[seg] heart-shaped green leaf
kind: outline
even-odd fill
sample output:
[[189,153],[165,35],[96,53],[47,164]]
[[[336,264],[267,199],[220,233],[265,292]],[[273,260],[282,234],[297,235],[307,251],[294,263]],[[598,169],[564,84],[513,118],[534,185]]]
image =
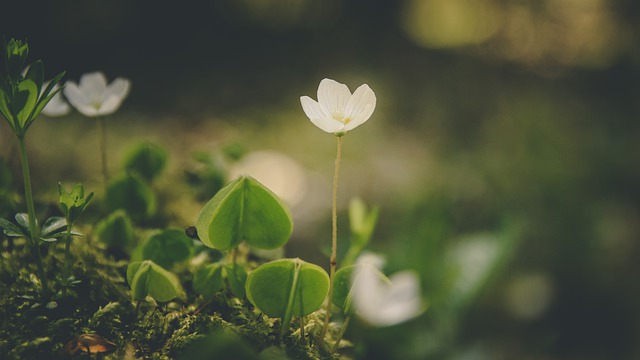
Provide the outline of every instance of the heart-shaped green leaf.
[[153,215],[156,209],[156,201],[154,193],[149,186],[136,175],[132,174],[126,174],[115,179],[110,183],[107,189],[106,196],[107,204],[110,210],[123,209],[134,218],[147,218]]
[[195,272],[193,280],[193,288],[195,292],[207,298],[211,298],[223,288],[222,266],[218,263],[214,263],[199,269]]
[[227,250],[235,247],[243,240],[253,247],[264,249],[274,249],[286,244],[291,234],[293,226],[290,212],[284,203],[268,189],[250,176],[240,176],[220,190],[202,209],[197,220],[196,227],[201,240],[207,246],[222,250]]
[[159,302],[167,302],[176,298],[185,298],[185,293],[176,275],[164,269],[160,266],[149,260],[139,262],[134,262],[129,265],[127,269],[127,280],[131,287],[132,300],[144,300],[147,295]]
[[132,261],[150,260],[163,267],[168,269],[172,267],[175,263],[183,261],[187,259],[192,255],[193,247],[193,240],[187,236],[181,229],[168,229],[154,234],[148,238],[141,244],[139,249],[134,252],[135,256],[132,256]]
[[124,167],[129,172],[135,172],[145,180],[150,182],[158,176],[165,167],[167,162],[168,154],[166,150],[160,146],[152,143],[144,142],[145,143],[136,144],[127,154],[124,161]]
[[109,246],[126,251],[131,251],[135,243],[135,238],[132,221],[126,213],[122,210],[117,210],[102,221],[98,223],[95,230],[95,234],[98,239]]
[[282,318],[283,332],[287,329],[293,316],[305,316],[319,309],[327,295],[329,287],[329,276],[321,267],[308,263],[296,258],[297,259],[285,259],[273,261],[262,265],[251,272],[247,278],[246,289],[248,300],[269,317]]
[[245,285],[247,277],[245,269],[241,266],[237,264],[228,264],[224,265],[219,263],[212,263],[200,269],[194,274],[193,287],[197,293],[202,295],[206,298],[210,298],[225,287],[228,287],[232,294],[240,298],[245,298]]

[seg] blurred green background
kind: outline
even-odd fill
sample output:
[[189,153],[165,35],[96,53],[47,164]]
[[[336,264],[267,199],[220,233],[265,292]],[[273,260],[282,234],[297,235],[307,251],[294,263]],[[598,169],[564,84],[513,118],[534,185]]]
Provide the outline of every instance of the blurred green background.
[[[232,171],[252,174],[280,192],[294,210],[295,231],[286,253],[322,264],[329,262],[317,250],[327,248],[330,237],[330,192],[335,140],[309,123],[298,102],[301,94],[316,98],[317,83],[325,76],[347,84],[351,90],[366,82],[376,93],[379,103],[370,121],[345,137],[340,195],[342,240],[347,237],[346,203],[354,195],[382,208],[371,249],[386,254],[388,272],[411,268],[420,272],[427,312],[412,322],[376,330],[356,322],[346,336],[356,343],[355,355],[372,359],[640,359],[640,293],[638,286],[640,260],[640,3],[632,0],[313,0],[137,1],[62,0],[37,2],[17,1],[1,6],[0,33],[29,41],[31,61],[42,58],[48,75],[67,70],[66,79],[77,81],[83,73],[100,70],[111,80],[119,75],[132,80],[132,90],[122,109],[108,119],[111,169],[115,173],[128,146],[141,140],[154,141],[171,150],[171,167],[162,188],[171,190],[193,164],[193,151],[213,153],[230,144],[240,143],[249,153]],[[36,193],[42,198],[55,198],[56,181],[79,182],[101,189],[96,122],[75,113],[63,118],[40,117],[28,137]],[[194,222],[202,203],[185,194],[172,205],[173,225],[186,226]],[[0,155],[13,170],[15,186],[21,183],[17,153],[7,124],[0,125]]]

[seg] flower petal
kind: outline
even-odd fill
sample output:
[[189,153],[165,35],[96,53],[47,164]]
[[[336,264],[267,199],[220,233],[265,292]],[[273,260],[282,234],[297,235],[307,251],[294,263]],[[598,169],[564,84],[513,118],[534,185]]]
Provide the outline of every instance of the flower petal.
[[304,112],[308,116],[312,123],[321,129],[326,132],[333,133],[342,132],[344,128],[344,124],[328,115],[320,104],[314,100],[307,96],[302,96],[300,99]]
[[105,75],[101,72],[91,72],[93,73],[88,73],[81,76],[79,86],[81,90],[85,95],[86,99],[90,102],[101,102],[104,100],[103,95],[106,89],[107,81]]
[[96,107],[90,103],[85,94],[75,82],[68,81],[65,86],[63,90],[64,94],[71,105],[84,115],[90,117],[97,116],[98,114]]
[[49,117],[55,117],[62,116],[68,114],[70,110],[70,106],[64,101],[59,92],[49,101],[42,111],[43,114]]
[[106,101],[111,95],[116,95],[121,101],[128,95],[130,88],[130,82],[128,79],[120,78],[116,78],[112,83],[108,85],[105,91],[103,99]]
[[336,113],[344,114],[345,107],[351,96],[351,93],[346,85],[339,83],[334,80],[325,78],[320,83],[318,89],[318,102],[327,110],[329,115],[332,115]]
[[345,108],[345,114],[351,121],[345,126],[345,130],[349,131],[367,121],[370,117],[375,109],[377,99],[376,98],[375,94],[367,84],[364,84],[358,87],[349,100]]
[[115,112],[119,108],[121,104],[124,99],[123,97],[120,97],[114,94],[115,95],[110,95],[100,106],[98,110],[98,114],[101,115],[109,115]]

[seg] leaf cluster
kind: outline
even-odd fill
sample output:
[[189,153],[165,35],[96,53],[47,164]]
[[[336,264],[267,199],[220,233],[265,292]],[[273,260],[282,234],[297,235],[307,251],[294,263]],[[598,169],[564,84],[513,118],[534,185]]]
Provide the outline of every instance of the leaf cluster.
[[57,75],[44,86],[44,64],[39,60],[29,64],[27,72],[23,75],[22,71],[25,67],[29,48],[27,43],[12,38],[9,42],[4,41],[4,49],[5,70],[4,74],[0,73],[0,111],[17,137],[23,138],[35,119],[60,89],[53,90],[64,76],[64,72]]

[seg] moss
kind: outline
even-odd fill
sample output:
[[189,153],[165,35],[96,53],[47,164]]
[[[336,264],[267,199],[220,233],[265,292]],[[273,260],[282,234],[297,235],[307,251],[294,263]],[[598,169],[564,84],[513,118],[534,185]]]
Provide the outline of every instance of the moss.
[[[141,302],[137,311],[131,301],[129,288],[124,279],[127,263],[110,258],[101,244],[86,238],[75,239],[71,248],[74,264],[70,274],[63,274],[64,254],[61,245],[52,245],[45,257],[45,267],[52,291],[44,293],[39,279],[35,276],[36,270],[35,264],[24,242],[17,239],[13,250],[2,248],[0,267],[0,318],[5,319],[0,324],[0,358],[15,359],[69,359],[65,346],[77,340],[78,336],[90,334],[114,344],[116,349],[113,353],[100,356],[105,359],[139,358],[144,359],[178,359],[200,340],[212,334],[224,333],[233,335],[235,340],[225,346],[246,348],[257,354],[266,349],[275,349],[293,359],[330,359],[338,357],[328,353],[324,346],[308,345],[321,326],[321,311],[309,317],[305,329],[307,339],[304,344],[300,340],[299,329],[293,328],[291,333],[280,342],[276,335],[279,330],[279,320],[268,318],[255,309],[246,299],[242,300],[221,291],[208,304],[190,294],[186,303],[157,304],[153,301]],[[191,272],[184,269],[177,273],[189,290]],[[332,329],[329,336],[335,335],[336,329]]]

